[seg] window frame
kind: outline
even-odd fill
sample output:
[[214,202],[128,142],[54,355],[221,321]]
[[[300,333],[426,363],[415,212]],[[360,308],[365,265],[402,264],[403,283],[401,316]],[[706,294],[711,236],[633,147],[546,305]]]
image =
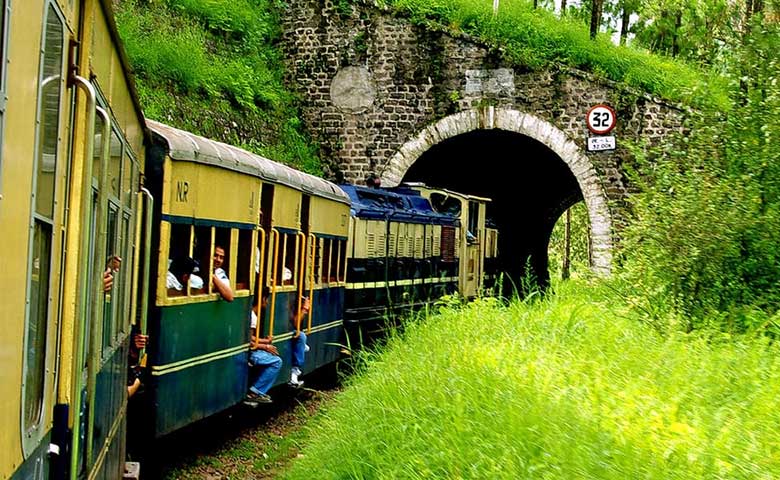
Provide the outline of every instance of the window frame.
[[[36,106],[35,159],[32,166],[31,195],[30,232],[27,255],[25,322],[23,340],[23,359],[21,393],[22,406],[20,418],[23,455],[29,457],[44,434],[43,428],[47,414],[47,399],[53,378],[51,374],[51,364],[57,356],[48,351],[52,348],[51,340],[56,324],[56,314],[53,310],[52,293],[56,287],[54,270],[57,245],[55,241],[58,237],[57,223],[60,219],[56,200],[60,192],[58,178],[67,159],[61,158],[63,140],[61,136],[65,102],[68,90],[64,80],[67,64],[67,40],[68,30],[66,20],[56,1],[46,0],[43,9]],[[47,217],[37,211],[39,162],[43,161],[43,147],[41,140],[45,133],[41,127],[44,104],[43,88],[46,58],[48,27],[50,15],[54,15],[59,21],[61,32],[60,72],[56,135],[55,160],[53,175],[51,218]],[[42,325],[45,331],[43,335],[44,342],[37,355],[42,355],[40,364],[41,368],[41,383],[40,392],[36,397],[37,411],[35,420],[28,424],[27,413],[28,395],[34,392],[28,392],[28,354],[30,349],[31,305],[33,267],[32,262],[35,239],[34,233],[38,224],[49,227],[48,277],[46,281],[46,310]],[[3,23],[4,33],[3,62],[7,62],[8,18],[10,14],[10,0],[1,0],[5,9]],[[3,68],[2,76],[3,114],[5,107],[5,76],[8,68]],[[0,129],[4,129],[4,120],[0,120]]]

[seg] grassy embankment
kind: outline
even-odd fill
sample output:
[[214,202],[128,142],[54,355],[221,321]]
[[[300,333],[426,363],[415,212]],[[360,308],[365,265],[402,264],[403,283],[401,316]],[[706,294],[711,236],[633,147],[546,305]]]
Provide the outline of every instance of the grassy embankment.
[[425,322],[411,323],[404,335],[392,339],[383,353],[373,354],[346,390],[313,425],[301,459],[295,463],[287,478],[566,478],[634,479],[773,478],[780,469],[780,404],[780,351],[764,337],[725,338],[714,334],[660,333],[641,322],[630,308],[603,287],[571,283],[555,296],[502,306],[486,299],[462,308],[445,307]]
[[274,0],[164,0],[152,2],[125,0],[118,5],[117,23],[135,74],[141,103],[147,117],[211,138],[239,146],[314,174],[323,175],[316,147],[301,127],[296,96],[283,83],[284,67],[278,41],[281,34],[279,21],[280,7]]

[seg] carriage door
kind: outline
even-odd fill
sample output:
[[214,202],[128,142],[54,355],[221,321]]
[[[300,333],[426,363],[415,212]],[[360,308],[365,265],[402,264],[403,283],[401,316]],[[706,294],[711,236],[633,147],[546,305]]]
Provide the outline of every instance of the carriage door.
[[[302,297],[308,296],[313,304],[313,284],[311,272],[313,261],[313,250],[316,239],[310,235],[310,215],[311,197],[303,193],[302,198],[300,216],[300,246],[299,253],[298,298],[297,308],[298,312],[295,318],[301,318],[300,314],[303,303]],[[301,323],[296,327],[302,330],[309,330],[311,323],[306,319],[302,319]]]
[[468,202],[468,213],[467,226],[465,234],[465,254],[463,257],[466,262],[466,270],[463,293],[467,297],[472,297],[476,296],[480,286],[483,267],[481,254],[482,232],[480,218],[480,206],[478,202],[470,200]]

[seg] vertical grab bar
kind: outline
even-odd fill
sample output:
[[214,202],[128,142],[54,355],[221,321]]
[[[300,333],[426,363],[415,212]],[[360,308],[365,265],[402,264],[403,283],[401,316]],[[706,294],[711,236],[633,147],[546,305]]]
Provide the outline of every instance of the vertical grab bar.
[[271,228],[271,234],[273,238],[273,258],[271,274],[271,284],[269,316],[269,336],[273,337],[276,297],[276,287],[279,245],[279,240],[280,234],[276,228]]
[[304,274],[306,263],[306,249],[307,245],[306,238],[306,234],[302,232],[298,232],[296,235],[298,242],[300,243],[299,258],[300,266],[299,264],[297,310],[295,320],[295,326],[296,332],[295,337],[297,338],[300,332],[302,305],[302,300],[304,288]]
[[[87,97],[85,135],[84,156],[85,157],[81,190],[82,195],[80,208],[81,212],[79,250],[82,254],[88,251],[90,236],[90,230],[86,227],[90,224],[92,163],[94,135],[94,128],[97,102],[95,89],[87,79],[77,75],[73,75],[70,80],[78,87],[84,90]],[[79,439],[81,434],[81,423],[78,418],[81,411],[81,377],[82,359],[84,352],[83,326],[82,322],[86,321],[89,283],[88,279],[89,263],[84,258],[79,266],[76,314],[74,326],[76,349],[74,357],[74,378],[72,394],[74,420],[73,425],[73,439]],[[78,459],[79,441],[73,441],[70,462],[70,478],[74,479],[79,471]]]
[[[110,144],[111,126],[110,119],[106,111],[97,105],[96,110],[103,120],[101,168],[98,186],[98,199],[96,211],[97,223],[97,236],[95,248],[95,255],[99,262],[100,270],[92,269],[95,276],[93,285],[92,312],[91,320],[95,322],[94,329],[90,330],[91,335],[89,353],[89,360],[87,366],[88,413],[87,420],[86,453],[87,465],[90,464],[93,451],[94,423],[96,412],[95,405],[97,371],[100,360],[100,343],[102,339],[102,331],[105,300],[105,294],[103,284],[103,277],[104,267],[103,260],[106,256],[107,225],[107,206],[108,160],[110,156]],[[91,187],[87,192],[91,199],[92,193]],[[87,142],[94,142],[94,138],[88,138]]]
[[309,269],[309,288],[310,310],[308,315],[307,332],[306,330],[307,335],[310,334],[312,325],[314,304],[313,298],[315,265],[316,256],[317,240],[316,235],[310,232],[309,237],[310,256]]
[[[148,203],[144,208],[145,220],[144,244],[143,264],[144,268],[142,277],[140,330],[143,335],[147,334],[148,309],[150,269],[151,243],[151,238],[153,222],[153,216],[154,198],[148,189],[142,187],[140,193],[144,195]],[[145,351],[145,347],[139,354],[139,358],[143,362]]]
[[[263,271],[264,264],[266,241],[266,235],[265,230],[259,226],[257,230],[259,235],[260,243],[259,255],[257,272],[257,291],[260,298],[256,299],[258,302],[258,306],[260,306],[262,302],[262,297],[264,285],[262,284],[264,269]],[[260,339],[260,322],[258,317],[255,328],[255,338]]]

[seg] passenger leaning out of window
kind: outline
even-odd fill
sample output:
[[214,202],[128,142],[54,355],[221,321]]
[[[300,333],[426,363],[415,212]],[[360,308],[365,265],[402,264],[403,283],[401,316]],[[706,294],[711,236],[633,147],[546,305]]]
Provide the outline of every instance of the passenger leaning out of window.
[[223,268],[225,257],[225,251],[223,247],[219,245],[215,245],[213,260],[214,270],[212,277],[212,281],[214,286],[214,290],[220,294],[225,301],[232,302],[234,298],[234,294],[230,285],[230,282],[224,269]]

